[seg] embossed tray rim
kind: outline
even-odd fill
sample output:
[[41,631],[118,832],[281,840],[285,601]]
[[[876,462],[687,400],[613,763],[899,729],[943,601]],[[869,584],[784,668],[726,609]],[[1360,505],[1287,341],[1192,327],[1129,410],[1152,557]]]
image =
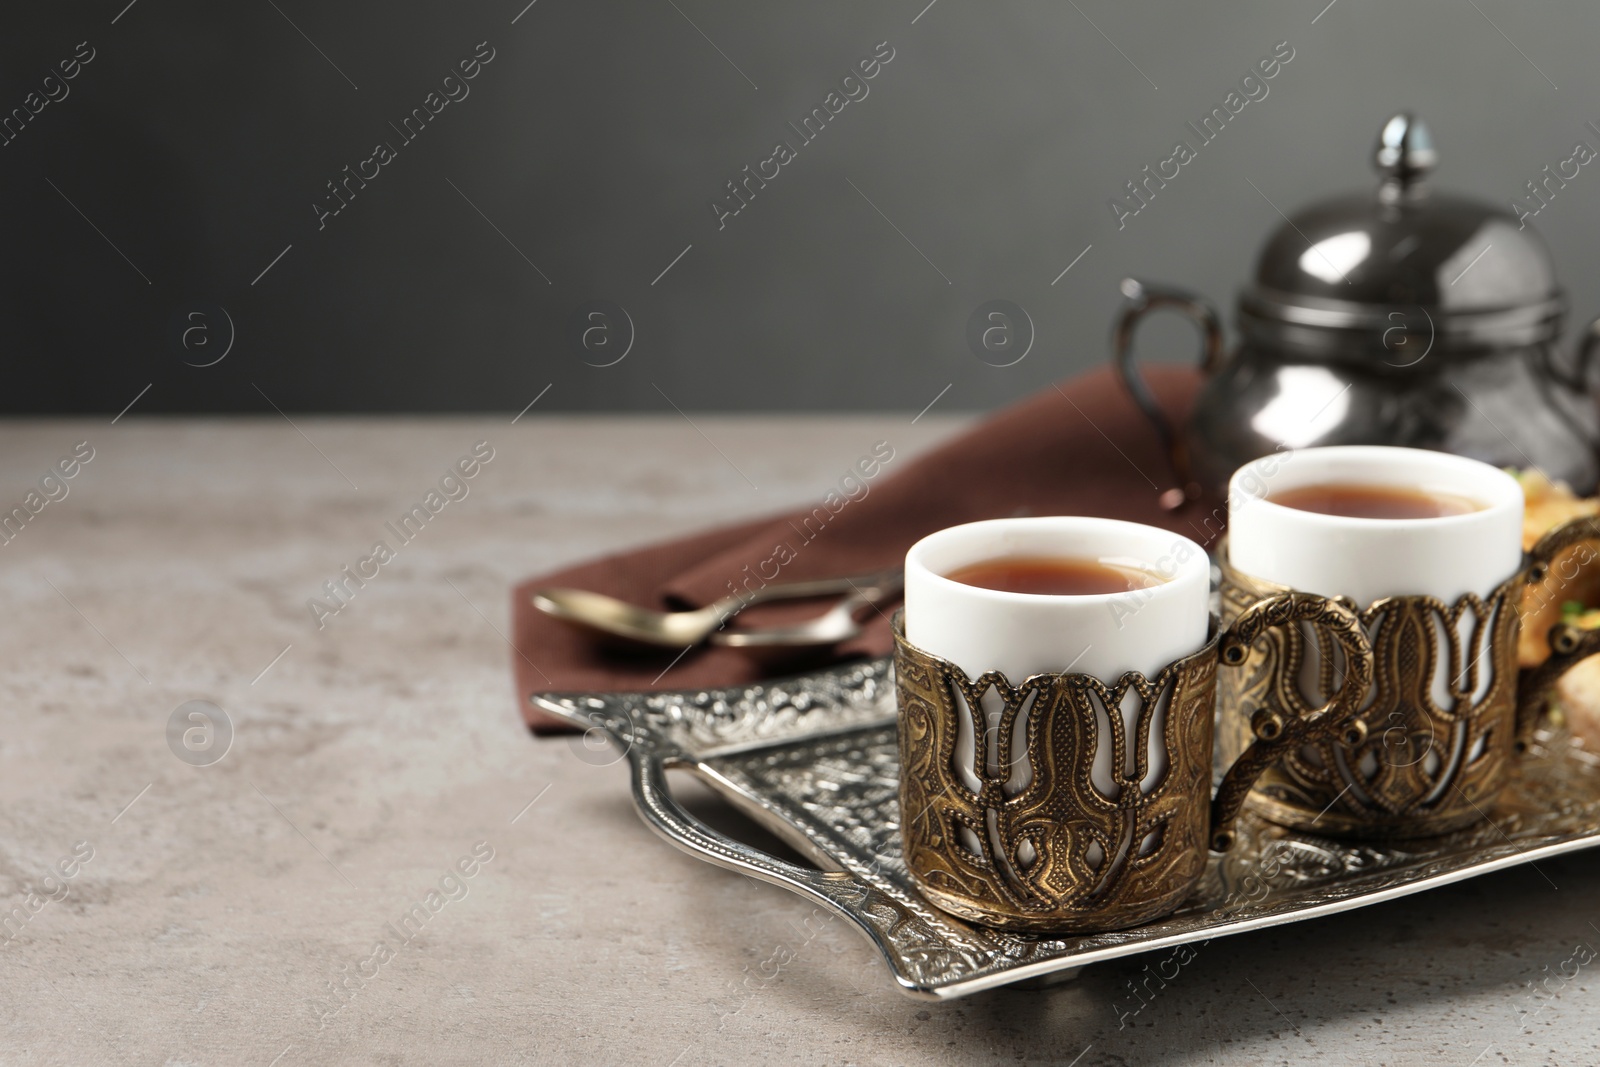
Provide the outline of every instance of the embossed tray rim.
[[[1414,861],[1333,880],[1300,891],[1268,892],[1255,908],[1211,909],[1185,906],[1177,915],[1130,930],[1060,939],[1002,934],[963,923],[923,901],[893,857],[853,850],[837,828],[792,810],[781,797],[741,783],[733,765],[740,757],[783,752],[800,755],[858,735],[864,742],[895,724],[892,664],[885,658],[742,687],[674,693],[534,693],[531,703],[582,728],[600,727],[626,754],[632,770],[633,799],[644,822],[664,839],[691,855],[789,889],[851,921],[880,950],[900,991],[921,999],[946,1000],[1045,975],[1066,978],[1089,963],[1336,914],[1600,844],[1600,760],[1557,735],[1545,734],[1521,765],[1513,788],[1554,785],[1585,806],[1582,816],[1548,834],[1527,836],[1525,848],[1503,832],[1500,845],[1418,852]],[[668,769],[686,769],[823,870],[797,866],[725,836],[679,807],[666,783]],[[1268,825],[1247,815],[1232,862],[1265,840],[1347,856],[1379,852],[1392,846],[1312,837]],[[1430,862],[1455,864],[1421,876],[1395,878]],[[1206,882],[1221,877],[1223,860],[1213,855]],[[958,963],[938,969],[927,962],[941,953]],[[912,925],[923,941],[908,948],[904,930]],[[1424,849],[1429,842],[1411,842],[1393,849]],[[1439,840],[1466,841],[1469,830]],[[1315,900],[1318,891],[1334,891],[1334,899]]]

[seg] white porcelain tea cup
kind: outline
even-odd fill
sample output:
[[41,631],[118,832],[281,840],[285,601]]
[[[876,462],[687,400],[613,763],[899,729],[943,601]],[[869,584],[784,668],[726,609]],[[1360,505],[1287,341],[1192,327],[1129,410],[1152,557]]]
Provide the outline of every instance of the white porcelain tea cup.
[[[973,677],[987,670],[999,670],[1015,683],[1033,674],[1073,671],[1112,681],[1131,669],[1149,675],[1206,644],[1209,621],[1209,567],[1205,551],[1192,540],[1154,527],[1111,519],[1061,516],[995,519],[951,527],[922,538],[907,553],[905,594],[906,638],[918,647],[952,662]],[[952,580],[946,575],[968,565],[1011,557],[1053,557],[1088,559],[1147,572],[1159,581],[1150,587],[1125,592],[1083,595],[1048,595],[992,590]]]
[[[1382,446],[1333,446],[1277,453],[1241,467],[1229,482],[1228,563],[1240,573],[1296,590],[1354,599],[1359,610],[1387,596],[1431,596],[1449,604],[1470,593],[1484,598],[1521,569],[1524,495],[1518,482],[1504,471],[1478,460],[1429,450]],[[1351,483],[1448,494],[1478,503],[1478,510],[1432,518],[1380,519],[1327,515],[1275,503],[1271,495],[1306,486]]]
[[[1034,674],[1082,672],[1112,684],[1129,670],[1154,678],[1164,667],[1199,650],[1207,643],[1210,620],[1208,558],[1194,541],[1157,528],[1118,520],[1062,516],[995,519],[951,527],[925,537],[908,551],[905,567],[905,637],[912,645],[951,662],[973,679],[987,671],[1001,671],[1014,686]],[[1047,557],[1083,559],[1144,571],[1158,581],[1147,588],[1106,594],[1056,595],[999,591],[953,580],[947,575],[969,565],[1011,557]],[[966,721],[957,738],[956,762],[971,787],[977,787],[970,770],[975,740]],[[1111,751],[1108,741],[1095,760],[1092,777],[1097,788],[1112,789]],[[1150,738],[1150,778],[1158,778],[1167,761],[1158,736]],[[1134,700],[1122,708],[1126,727],[1133,730]]]

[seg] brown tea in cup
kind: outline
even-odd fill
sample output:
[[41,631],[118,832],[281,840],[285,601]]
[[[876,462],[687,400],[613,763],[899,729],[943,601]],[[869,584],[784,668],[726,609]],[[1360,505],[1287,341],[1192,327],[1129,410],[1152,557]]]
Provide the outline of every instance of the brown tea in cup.
[[1045,556],[1011,556],[982,561],[956,568],[943,576],[966,585],[1006,592],[1061,596],[1102,595],[1151,588],[1162,583],[1163,578],[1150,571],[1097,558]]
[[1348,482],[1315,484],[1288,488],[1267,494],[1268,502],[1303,511],[1338,517],[1390,520],[1439,518],[1465,514],[1485,509],[1482,503],[1460,495],[1417,487]]

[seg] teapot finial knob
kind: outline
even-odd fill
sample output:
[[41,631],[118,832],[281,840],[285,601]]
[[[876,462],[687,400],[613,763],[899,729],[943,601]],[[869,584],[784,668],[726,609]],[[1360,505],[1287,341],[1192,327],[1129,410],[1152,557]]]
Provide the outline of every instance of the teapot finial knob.
[[1375,157],[1375,166],[1384,177],[1380,192],[1386,199],[1408,193],[1416,196],[1424,190],[1423,180],[1436,164],[1437,158],[1430,132],[1425,123],[1410,112],[1400,112],[1388,119],[1380,132]]

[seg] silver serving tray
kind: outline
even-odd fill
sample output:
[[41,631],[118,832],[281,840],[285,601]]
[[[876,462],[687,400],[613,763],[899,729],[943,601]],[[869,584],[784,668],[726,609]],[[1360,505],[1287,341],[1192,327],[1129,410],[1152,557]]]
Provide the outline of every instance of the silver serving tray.
[[[887,658],[739,688],[638,694],[533,694],[533,704],[586,729],[598,728],[625,751],[631,765],[634,799],[646,823],[669,842],[705,860],[790,889],[854,922],[880,950],[900,990],[919,998],[950,999],[1026,979],[1069,976],[1090,963],[1354,909],[1493,871],[1600,845],[1600,761],[1556,733],[1542,735],[1483,824],[1447,836],[1403,843],[1344,842],[1291,832],[1244,812],[1235,849],[1212,860],[1196,892],[1173,916],[1135,929],[1060,938],[1006,934],[971,925],[936,909],[919,894],[902,864],[898,820],[898,763],[892,664]],[[666,768],[686,767],[823,870],[798,866],[727,837],[680,808],[667,787]]]

